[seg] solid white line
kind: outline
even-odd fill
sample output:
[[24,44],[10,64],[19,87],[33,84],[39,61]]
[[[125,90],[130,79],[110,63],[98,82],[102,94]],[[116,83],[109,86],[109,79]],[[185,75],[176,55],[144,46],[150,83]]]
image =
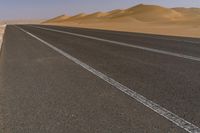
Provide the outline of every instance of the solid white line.
[[[195,44],[199,44],[200,46],[200,42],[195,41],[183,40],[179,39],[175,39],[169,38],[171,39],[163,37],[157,37],[159,36],[155,37],[149,35],[147,36],[143,35],[139,35],[139,36],[143,36],[144,37],[156,39],[163,40],[172,41],[181,42],[182,44],[182,42],[186,43]],[[178,36],[177,35],[177,37],[178,37]]]
[[[181,42],[193,44],[199,44],[200,46],[200,41],[193,41],[187,40],[177,39],[171,38],[167,38],[167,36],[170,37],[182,37],[182,38],[185,36],[177,36],[163,35],[159,35],[161,36],[154,34],[150,33],[146,33],[146,36],[145,33],[140,33],[132,32],[134,33],[128,32],[123,32],[123,30],[121,34],[119,30],[119,32],[117,31],[111,31],[113,30],[109,31],[109,29],[108,32],[115,32],[115,34],[122,35],[122,34],[127,35],[132,35],[142,37],[155,39],[160,40],[174,41],[179,42],[183,43]],[[99,30],[97,28],[98,32],[99,32],[103,33],[108,30]],[[59,27],[63,28],[63,26],[58,26],[57,24],[57,27]],[[76,27],[68,27],[71,28],[78,28]],[[86,30],[88,29],[87,27]],[[196,39],[198,38],[193,38]],[[186,36],[185,38],[187,38]]]
[[43,43],[57,52],[74,62],[95,75],[105,81],[111,85],[115,87],[119,90],[133,98],[147,107],[154,111],[160,115],[164,117],[178,126],[182,128],[190,133],[200,133],[200,128],[189,122],[180,117],[164,108],[150,100],[149,100],[143,96],[125,86],[120,83],[109,77],[97,70],[88,65],[74,57],[67,53],[61,50],[49,43],[36,36],[25,30],[19,27],[18,27],[19,29],[29,35]]
[[127,43],[114,41],[100,38],[91,36],[84,35],[70,32],[57,30],[53,29],[40,27],[36,26],[30,26],[32,27],[45,30],[50,31],[61,33],[62,33],[75,36],[80,37],[86,38],[94,40],[102,41],[105,42],[119,45],[129,47],[143,50],[152,52],[161,54],[173,56],[177,57],[191,60],[196,61],[200,61],[200,58],[198,57],[191,56],[177,53],[167,51],[151,48],[149,48],[141,46],[130,44]]
[[[159,40],[163,40],[172,41],[179,42],[184,43],[182,42],[186,43],[195,44],[199,44],[200,46],[200,42],[196,41],[192,41],[179,39],[169,38],[164,37],[164,36],[173,37],[185,37],[183,36],[175,36],[165,35],[161,36],[163,35],[160,36],[155,34],[148,33],[147,32],[145,36],[145,33],[135,33],[138,35],[136,35],[133,33],[126,33],[125,31],[124,35],[132,35],[142,37],[155,39]],[[116,33],[116,34],[121,35],[120,33]]]

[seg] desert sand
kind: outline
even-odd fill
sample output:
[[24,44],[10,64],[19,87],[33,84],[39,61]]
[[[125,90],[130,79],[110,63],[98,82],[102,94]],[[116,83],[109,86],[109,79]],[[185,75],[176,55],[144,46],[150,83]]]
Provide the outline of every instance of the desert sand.
[[103,29],[121,31],[135,32],[146,33],[158,34],[167,35],[184,36],[193,37],[200,37],[200,8],[180,8],[182,7],[174,8],[167,8],[159,6],[153,5],[149,5],[139,4],[139,5],[126,9],[117,9],[112,11],[106,12],[98,12],[90,14],[86,14],[82,13],[74,16],[62,15],[44,22],[42,24],[55,25],[61,25],[75,27],[93,28],[98,29]]
[[1,22],[5,24],[39,24],[43,22],[44,21],[46,20],[44,19],[14,19],[12,20],[2,20]]
[[0,48],[1,50],[1,45],[3,40],[3,36],[5,28],[6,25],[1,24],[0,27]]

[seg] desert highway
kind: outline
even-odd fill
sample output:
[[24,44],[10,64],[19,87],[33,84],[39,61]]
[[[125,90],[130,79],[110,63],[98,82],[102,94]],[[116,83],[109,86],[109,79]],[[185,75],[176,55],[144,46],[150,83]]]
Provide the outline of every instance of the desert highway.
[[41,25],[8,25],[5,32],[0,59],[0,132],[5,133],[188,133],[200,133],[200,39],[195,38],[177,37],[146,34],[111,31],[90,29]]

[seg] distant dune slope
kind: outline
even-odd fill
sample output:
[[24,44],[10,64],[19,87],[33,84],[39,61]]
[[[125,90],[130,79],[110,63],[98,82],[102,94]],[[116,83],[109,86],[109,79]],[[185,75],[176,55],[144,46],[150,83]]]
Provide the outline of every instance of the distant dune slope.
[[151,22],[152,21],[161,21],[166,20],[164,21],[168,20],[167,21],[171,20],[178,19],[183,16],[182,15],[182,14],[172,9],[162,7],[153,5],[146,5],[140,4],[140,5],[127,9],[124,14],[130,16],[132,16],[137,19],[143,21]]
[[200,9],[198,8],[172,8],[172,9],[154,5],[149,5],[139,4],[139,5],[123,10],[118,9],[108,12],[98,12],[90,14],[87,14],[81,13],[77,15],[73,16],[69,17],[71,16],[62,15],[44,22],[45,23],[56,23],[60,22],[62,23],[66,21],[67,22],[72,22],[76,21],[78,22],[90,20],[89,21],[92,22],[91,20],[97,20],[101,21],[110,20],[114,19],[115,20],[123,18],[128,17],[144,22],[155,22],[162,21],[166,22],[167,21],[186,20],[188,18],[186,17],[193,18],[199,18],[200,16]]
[[83,19],[87,14],[81,13],[79,14],[78,14],[74,16],[69,17],[66,21],[74,21]]
[[172,9],[183,14],[184,15],[191,17],[196,17],[194,16],[199,17],[200,17],[200,8],[174,8]]
[[62,15],[44,22],[42,23],[45,24],[64,25],[80,27],[95,28],[105,29],[118,30],[126,31],[143,32],[163,34],[191,36],[200,37],[200,8],[184,8],[180,7],[176,8],[167,8],[155,5],[148,5],[140,4],[127,9],[118,9],[107,12],[96,12],[91,14],[87,14],[81,13],[74,16],[70,16]]
[[45,21],[45,23],[55,23],[64,21],[68,19],[70,17],[66,15],[62,15],[57,17],[56,17],[49,20]]

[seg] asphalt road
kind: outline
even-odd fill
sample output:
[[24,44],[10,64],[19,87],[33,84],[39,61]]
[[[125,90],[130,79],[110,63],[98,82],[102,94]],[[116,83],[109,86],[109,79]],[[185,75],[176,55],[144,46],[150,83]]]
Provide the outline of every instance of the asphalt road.
[[[169,111],[177,115],[181,118],[197,127],[200,127],[200,60],[200,39],[142,34],[88,29],[51,26],[44,26],[20,25],[19,27],[37,37],[37,39],[21,30],[15,26],[7,26],[1,51],[0,66],[0,128],[3,133],[90,133],[175,133],[183,133],[187,132],[184,128],[177,125],[136,100],[98,77],[63,55],[44,44],[46,42],[79,60],[134,91]],[[120,44],[128,44],[128,46],[124,46]]]

